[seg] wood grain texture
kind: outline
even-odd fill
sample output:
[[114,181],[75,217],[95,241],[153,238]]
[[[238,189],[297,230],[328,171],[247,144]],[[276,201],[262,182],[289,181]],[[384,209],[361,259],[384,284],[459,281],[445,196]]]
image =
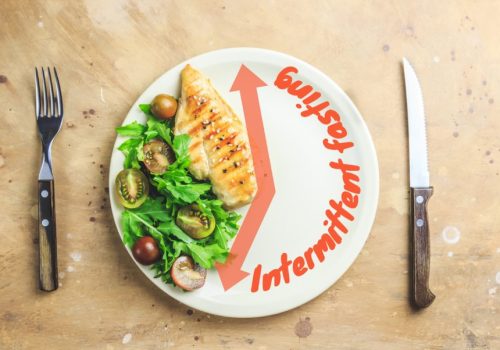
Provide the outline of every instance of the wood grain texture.
[[[500,349],[499,293],[496,275],[500,270],[500,138],[500,48],[498,41],[500,3],[495,1],[307,1],[187,1],[91,0],[73,1],[1,0],[0,7],[0,193],[3,202],[0,235],[0,349],[258,349],[364,349],[405,350]],[[362,114],[373,137],[379,158],[381,190],[377,217],[367,243],[351,268],[334,286],[310,303],[280,315],[254,320],[237,320],[211,316],[185,307],[165,295],[145,278],[124,250],[115,229],[108,204],[107,174],[115,130],[141,92],[159,75],[189,57],[212,50],[237,46],[256,46],[285,52],[311,63],[333,78],[350,96]],[[436,190],[429,204],[432,271],[429,282],[438,297],[430,308],[414,313],[408,302],[408,229],[409,222],[405,96],[401,65],[401,57],[407,56],[418,73],[425,100],[431,181]],[[32,68],[44,64],[58,66],[65,105],[65,122],[52,147],[56,183],[60,289],[53,293],[38,292],[37,225],[37,183],[40,149],[34,118]]]
[[411,188],[410,193],[410,237],[411,243],[410,262],[411,276],[410,299],[413,305],[418,309],[427,307],[434,301],[435,295],[429,290],[430,258],[430,250],[429,225],[427,209],[428,202],[433,192],[433,188]]

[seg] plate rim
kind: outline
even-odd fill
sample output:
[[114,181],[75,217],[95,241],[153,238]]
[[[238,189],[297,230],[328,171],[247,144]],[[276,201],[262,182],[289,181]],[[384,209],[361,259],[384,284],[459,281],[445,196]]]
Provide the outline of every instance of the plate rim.
[[170,68],[161,74],[143,89],[126,114],[120,125],[124,125],[125,122],[142,99],[147,90],[158,82],[165,75],[195,60],[202,60],[211,56],[226,54],[229,56],[249,53],[266,56],[272,56],[296,63],[305,67],[322,78],[334,87],[335,91],[353,112],[357,128],[362,128],[361,132],[367,136],[365,142],[368,153],[367,158],[372,160],[372,173],[367,177],[373,176],[373,197],[366,200],[373,203],[365,219],[366,233],[359,237],[355,254],[351,254],[346,257],[345,269],[339,275],[337,279],[317,291],[312,296],[308,296],[307,300],[282,307],[278,307],[270,311],[260,310],[243,314],[236,312],[219,312],[209,307],[206,308],[195,301],[194,303],[189,303],[178,298],[166,288],[162,287],[165,283],[149,276],[144,270],[149,268],[140,265],[133,257],[131,251],[123,242],[120,219],[121,212],[115,211],[116,201],[114,194],[114,180],[111,176],[111,166],[115,153],[121,152],[117,149],[122,140],[117,135],[112,147],[108,170],[108,181],[111,211],[116,230],[122,246],[127,252],[134,263],[150,282],[174,300],[187,306],[214,315],[232,318],[250,318],[265,317],[282,313],[296,308],[312,301],[334,285],[352,266],[354,262],[359,256],[371,233],[378,209],[380,193],[380,176],[379,163],[373,138],[363,117],[354,103],[343,89],[329,76],[311,64],[301,59],[285,53],[269,49],[250,47],[231,47],[206,52],[189,58]]

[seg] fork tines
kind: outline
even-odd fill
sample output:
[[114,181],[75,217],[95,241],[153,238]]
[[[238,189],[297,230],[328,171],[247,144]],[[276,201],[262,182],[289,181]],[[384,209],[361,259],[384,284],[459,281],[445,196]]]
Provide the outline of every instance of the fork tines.
[[[58,76],[56,68],[53,68],[55,84],[55,89],[50,68],[46,67],[47,75],[43,67],[41,68],[42,84],[40,89],[40,82],[38,70],[35,66],[35,101],[36,115],[37,119],[47,117],[58,118],[63,116],[63,105],[61,95],[61,90]],[[50,89],[47,89],[47,79],[49,85]],[[54,89],[56,94],[54,96]],[[48,80],[46,77],[48,74]]]

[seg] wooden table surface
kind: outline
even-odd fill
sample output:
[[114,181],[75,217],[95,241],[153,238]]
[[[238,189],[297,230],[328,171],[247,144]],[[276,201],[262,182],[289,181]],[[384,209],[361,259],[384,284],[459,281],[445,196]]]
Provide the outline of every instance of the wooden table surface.
[[[500,349],[500,190],[500,48],[498,39],[500,2],[494,1],[247,1],[50,1],[6,0],[0,1],[0,192],[2,215],[0,226],[0,349],[368,349]],[[379,159],[381,191],[376,221],[363,251],[345,275],[323,295],[293,311],[260,319],[227,319],[192,310],[162,293],[138,270],[123,248],[112,221],[107,190],[108,164],[115,136],[114,132],[139,94],[159,75],[185,59],[215,49],[240,46],[261,47],[288,53],[317,66],[345,89],[360,110],[374,139]],[[404,55],[412,61],[422,83],[428,120],[429,162],[435,193],[430,202],[432,258],[430,286],[438,297],[429,309],[415,313],[408,305],[408,178],[406,120],[401,60]],[[36,185],[40,156],[33,106],[33,66],[49,64],[59,66],[66,105],[64,126],[53,149],[58,213],[60,289],[48,295],[37,291]]]

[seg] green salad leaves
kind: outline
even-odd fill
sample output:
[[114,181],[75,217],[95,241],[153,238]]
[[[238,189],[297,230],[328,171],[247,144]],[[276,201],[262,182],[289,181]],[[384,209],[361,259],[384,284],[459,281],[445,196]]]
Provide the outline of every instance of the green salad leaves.
[[[150,194],[145,203],[135,209],[124,209],[121,219],[124,243],[131,248],[139,238],[148,235],[155,239],[161,251],[161,259],[152,265],[157,277],[161,277],[166,283],[173,283],[169,271],[176,258],[183,254],[190,255],[196,263],[207,269],[212,268],[216,262],[224,262],[229,252],[228,242],[235,236],[239,228],[240,215],[235,212],[224,210],[222,201],[218,200],[212,191],[210,183],[196,180],[189,172],[190,159],[188,149],[191,138],[187,135],[180,135],[174,136],[172,121],[160,121],[151,114],[149,104],[142,104],[138,106],[147,116],[146,126],[136,122],[116,128],[117,134],[128,137],[118,148],[125,155],[124,168],[133,168],[141,170],[141,163],[144,159],[143,145],[154,139],[161,139],[171,147],[175,154],[175,162],[169,165],[167,171],[161,175],[152,175],[144,171],[149,180],[151,187]],[[214,232],[208,237],[198,240],[193,239],[177,226],[175,220],[178,210],[182,207],[195,202],[203,213],[214,217],[216,224]]]

